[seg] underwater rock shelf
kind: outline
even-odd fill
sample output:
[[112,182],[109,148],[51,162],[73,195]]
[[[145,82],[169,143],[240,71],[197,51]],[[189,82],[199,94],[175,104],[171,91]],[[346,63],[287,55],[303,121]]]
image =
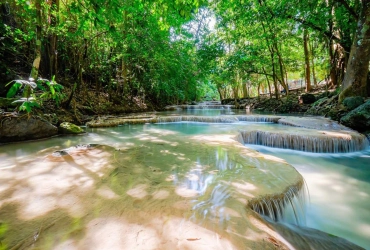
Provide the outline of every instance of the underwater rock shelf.
[[277,123],[281,117],[277,116],[270,116],[248,115],[225,115],[221,116],[171,116],[133,117],[99,117],[98,119],[91,121],[86,124],[87,126],[92,128],[105,127],[113,127],[121,125],[130,124],[160,123],[179,122],[194,122],[217,123],[234,123],[243,121],[246,122],[264,122]]
[[364,150],[369,146],[369,142],[365,136],[344,126],[325,118],[289,117],[262,115],[226,115],[224,116],[182,116],[122,117],[113,118],[115,117],[101,118],[87,123],[87,126],[94,128],[101,127],[111,127],[128,124],[162,123],[181,122],[229,123],[246,122],[262,122],[277,123],[297,128],[293,128],[281,131],[262,131],[258,130],[250,131],[241,131],[241,139],[238,140],[244,144],[253,144],[279,148],[290,149],[318,153],[344,153]]
[[[260,153],[244,146],[243,131],[219,134],[173,134],[165,130],[145,128],[122,139],[114,130],[113,136],[118,147],[96,144],[84,144],[64,149],[60,148],[60,141],[56,142],[56,147],[41,150],[38,157],[31,155],[24,157],[11,167],[1,168],[4,162],[0,162],[2,180],[0,187],[0,217],[8,229],[2,243],[8,249],[28,248],[47,249],[108,249],[139,249],[288,249],[292,245],[257,214],[267,216],[278,222],[284,215],[282,210],[289,208],[298,211],[305,194],[303,177],[293,166],[278,158]],[[220,122],[235,123],[240,121],[277,123],[282,118],[275,116],[222,116],[216,117],[180,116],[157,117],[153,116],[127,117],[105,117],[89,124],[90,128],[116,125],[173,122]],[[357,249],[351,245],[322,232],[316,232],[321,238],[328,239],[328,248],[318,247],[314,249],[338,249],[338,243],[345,249]],[[105,134],[96,133],[94,142],[110,143]],[[300,241],[308,244],[312,241],[321,242],[302,234]],[[307,131],[311,129],[290,127],[292,131],[297,130]],[[298,249],[311,249],[306,246],[294,245]]]

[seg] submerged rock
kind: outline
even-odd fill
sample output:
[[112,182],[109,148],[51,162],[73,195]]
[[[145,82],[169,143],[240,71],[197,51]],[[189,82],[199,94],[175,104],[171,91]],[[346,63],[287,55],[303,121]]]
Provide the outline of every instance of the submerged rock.
[[0,129],[0,143],[14,142],[18,141],[31,140],[45,138],[57,135],[58,131],[57,127],[54,126],[48,122],[36,116],[32,116],[28,117],[27,115],[19,116],[7,114],[0,116],[0,120],[1,124]]
[[370,130],[370,101],[367,101],[367,102],[363,104],[355,109],[351,111],[340,120],[342,124],[343,124],[360,132],[364,132],[365,131]]
[[62,122],[64,123],[61,123],[58,129],[60,134],[78,134],[85,133],[85,131],[80,127],[72,123],[66,122]]

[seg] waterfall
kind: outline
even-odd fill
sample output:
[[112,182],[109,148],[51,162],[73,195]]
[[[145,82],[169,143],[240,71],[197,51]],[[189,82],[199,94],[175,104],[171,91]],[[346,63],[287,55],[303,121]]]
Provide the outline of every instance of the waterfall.
[[248,207],[259,214],[267,217],[273,221],[287,221],[289,214],[290,209],[292,214],[293,223],[297,225],[305,225],[305,208],[306,202],[308,195],[308,191],[305,186],[303,180],[294,185],[289,187],[281,194],[265,196],[261,198],[256,198],[248,202]]
[[233,123],[238,122],[238,119],[234,116],[169,116],[167,117],[159,117],[153,120],[153,122],[157,123],[176,122],[182,122],[180,121],[187,122],[195,122],[214,123]]
[[[232,115],[210,116],[156,116],[118,117],[114,118],[110,117],[101,118],[85,124],[90,127],[112,127],[127,124],[162,123],[185,122],[222,123],[253,122],[278,123],[292,127],[282,131],[265,131],[257,130],[240,132],[242,137],[237,140],[243,144],[255,144],[264,146],[318,153],[343,153],[359,151],[366,149],[369,145],[368,139],[363,135],[349,129],[341,125],[331,121],[315,118],[310,119],[306,118],[295,118],[293,117],[283,118],[279,116],[261,115]],[[202,106],[218,106],[216,105],[199,105]]]
[[331,134],[330,132],[322,132],[314,133],[315,131],[302,130],[300,133],[287,131],[276,132],[255,130],[253,131],[240,131],[244,144],[253,144],[279,148],[296,150],[317,153],[343,153],[359,151],[363,150],[369,146],[369,142],[364,135],[356,133],[351,133],[347,131],[340,133]]
[[199,105],[179,105],[178,107],[185,110],[200,109],[213,109],[217,110],[222,109],[234,109],[235,107],[234,105],[230,105],[210,104],[201,104]]
[[89,122],[86,125],[93,128],[104,127],[112,127],[127,124],[134,124],[157,123],[162,123],[185,122],[193,122],[216,123],[234,123],[239,121],[236,116],[229,116],[223,115],[221,116],[172,116],[154,117],[132,118],[132,119],[125,117],[118,117],[115,119],[108,118],[104,119],[100,119]]
[[263,123],[277,123],[281,117],[277,116],[270,116],[252,115],[236,115],[237,119],[240,121],[250,122]]
[[87,123],[86,125],[93,128],[102,127],[112,127],[127,124],[134,124],[157,123],[184,122],[193,122],[216,123],[233,123],[241,121],[247,122],[272,123],[277,123],[280,117],[276,116],[270,116],[248,115],[232,115],[210,116],[183,116],[161,116],[155,117],[145,116],[141,117],[137,116],[133,117],[118,117],[114,118],[110,117],[100,118]]

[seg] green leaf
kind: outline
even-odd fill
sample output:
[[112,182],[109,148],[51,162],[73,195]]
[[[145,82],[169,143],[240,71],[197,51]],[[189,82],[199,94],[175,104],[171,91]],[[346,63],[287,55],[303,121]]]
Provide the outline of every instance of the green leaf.
[[27,110],[27,105],[25,101],[23,104],[22,102],[22,104],[19,108],[20,111],[27,111],[28,114],[29,112]]
[[8,98],[14,97],[20,88],[21,88],[22,84],[21,84],[17,82],[15,82],[9,90],[6,96]]
[[56,95],[55,94],[55,90],[53,86],[53,85],[48,86],[50,87],[50,91],[52,96]]

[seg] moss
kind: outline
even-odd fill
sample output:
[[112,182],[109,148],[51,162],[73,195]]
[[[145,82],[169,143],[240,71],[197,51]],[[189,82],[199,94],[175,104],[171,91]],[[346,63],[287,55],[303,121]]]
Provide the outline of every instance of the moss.
[[348,112],[344,106],[343,105],[339,105],[335,107],[334,107],[328,111],[326,115],[331,118],[331,119],[336,121],[340,121],[341,118],[348,113]]
[[350,86],[345,89],[340,93],[338,102],[341,103],[343,102],[346,97],[348,97],[355,96],[355,95],[352,85]]
[[85,132],[82,128],[72,123],[66,122],[64,122],[60,124],[59,128],[59,132],[63,134],[80,134]]
[[369,130],[370,126],[370,101],[368,101],[355,109],[351,111],[346,115],[341,118],[341,123],[349,127],[361,132]]
[[343,104],[349,111],[354,109],[363,104],[364,102],[364,101],[363,97],[359,96],[354,96],[356,97],[348,97],[343,100]]
[[319,106],[325,101],[328,100],[328,97],[324,97],[320,99],[318,99],[318,100],[314,102],[312,106],[314,107]]

